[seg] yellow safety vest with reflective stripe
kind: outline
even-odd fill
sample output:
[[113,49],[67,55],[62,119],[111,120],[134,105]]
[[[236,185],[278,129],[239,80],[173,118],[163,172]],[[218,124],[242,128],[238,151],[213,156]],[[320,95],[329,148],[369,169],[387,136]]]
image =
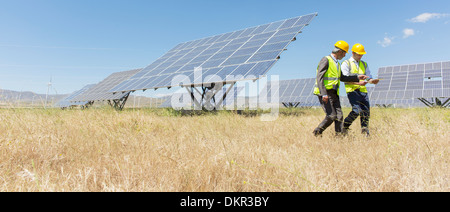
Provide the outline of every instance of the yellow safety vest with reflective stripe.
[[[338,67],[337,67],[335,62],[330,55],[325,57],[328,59],[329,64],[328,69],[324,76],[324,84],[326,89],[329,90],[335,88],[337,88],[337,94],[339,95],[340,80],[341,74],[341,67],[339,63],[338,62]],[[317,80],[316,78],[316,82],[314,92],[315,95],[320,95],[320,91],[318,85]],[[317,69],[317,74],[319,70],[318,71],[319,66]]]
[[[349,60],[346,61],[348,64],[350,69],[350,73],[352,74],[365,75],[366,71],[367,63],[362,61],[359,62],[359,68],[357,67],[355,63]],[[345,83],[346,91],[348,93],[350,93],[358,89],[362,92],[364,93],[368,93],[366,86],[362,86],[353,84]]]

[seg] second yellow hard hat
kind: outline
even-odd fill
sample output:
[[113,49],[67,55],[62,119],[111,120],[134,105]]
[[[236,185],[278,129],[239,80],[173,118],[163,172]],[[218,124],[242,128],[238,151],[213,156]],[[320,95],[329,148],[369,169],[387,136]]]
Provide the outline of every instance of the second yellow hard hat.
[[352,49],[352,51],[360,55],[365,55],[366,53],[365,49],[363,45],[358,43],[359,44],[355,44]]

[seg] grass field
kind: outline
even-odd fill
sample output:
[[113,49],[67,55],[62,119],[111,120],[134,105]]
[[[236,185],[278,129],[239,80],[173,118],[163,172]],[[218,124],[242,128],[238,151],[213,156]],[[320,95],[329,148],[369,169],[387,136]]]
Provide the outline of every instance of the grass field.
[[[215,114],[204,114],[192,116],[185,116],[170,110],[157,110],[147,109],[118,111],[100,108],[86,110],[0,109],[0,191],[199,191],[327,191],[450,191],[449,173],[450,109],[372,109],[371,130],[372,136],[368,139],[359,134],[359,121],[355,122],[349,135],[343,139],[334,137],[334,126],[330,127],[321,138],[314,137],[312,131],[324,117],[324,113],[319,109],[282,110],[279,118],[272,122],[262,122],[259,117],[246,113],[239,115],[226,111]],[[345,109],[344,114],[348,115],[349,109]]]

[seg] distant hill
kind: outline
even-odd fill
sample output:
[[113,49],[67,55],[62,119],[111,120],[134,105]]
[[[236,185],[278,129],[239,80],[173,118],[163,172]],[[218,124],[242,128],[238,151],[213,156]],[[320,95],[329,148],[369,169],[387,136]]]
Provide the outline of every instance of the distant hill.
[[[44,94],[39,94],[32,92],[28,91],[18,92],[20,91],[4,90],[0,89],[0,103],[3,105],[13,104],[14,105],[33,105],[37,106],[44,105],[45,103],[46,95]],[[51,105],[53,101],[54,102],[56,103],[66,96],[68,95],[66,94],[53,95],[49,94],[47,98],[48,100],[48,104]]]
[[[32,92],[28,91],[18,92],[20,91],[4,90],[0,89],[0,106],[7,107],[13,106],[16,107],[41,107],[45,105],[46,94],[39,94]],[[131,95],[126,103],[126,107],[158,107],[163,101],[162,99],[150,98],[149,97],[135,96]],[[51,107],[66,97],[71,94],[67,94],[51,95],[49,94],[47,98],[48,100],[47,106]],[[108,104],[105,102],[96,102],[95,105],[99,106]]]
[[[28,91],[18,92],[20,91],[4,90],[0,89],[0,99],[3,100],[14,100],[32,101],[34,97],[34,99],[38,98],[44,98],[45,100],[46,95],[44,94],[39,94],[32,92]],[[48,97],[60,99],[68,95],[66,94],[54,95],[50,95],[50,93]]]

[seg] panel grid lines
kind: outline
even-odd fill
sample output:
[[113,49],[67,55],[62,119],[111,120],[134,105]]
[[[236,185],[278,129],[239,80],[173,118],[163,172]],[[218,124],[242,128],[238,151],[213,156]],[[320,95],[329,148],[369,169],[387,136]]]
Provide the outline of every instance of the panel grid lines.
[[450,69],[446,69],[446,66],[450,63],[448,60],[443,62],[438,62],[387,67],[381,67],[379,70],[379,78],[383,80],[377,85],[375,87],[374,91],[376,99],[374,100],[394,100],[403,99],[426,98],[441,98],[445,97],[450,98],[450,95],[444,92],[446,85],[450,85],[450,78],[446,77],[450,75]]

